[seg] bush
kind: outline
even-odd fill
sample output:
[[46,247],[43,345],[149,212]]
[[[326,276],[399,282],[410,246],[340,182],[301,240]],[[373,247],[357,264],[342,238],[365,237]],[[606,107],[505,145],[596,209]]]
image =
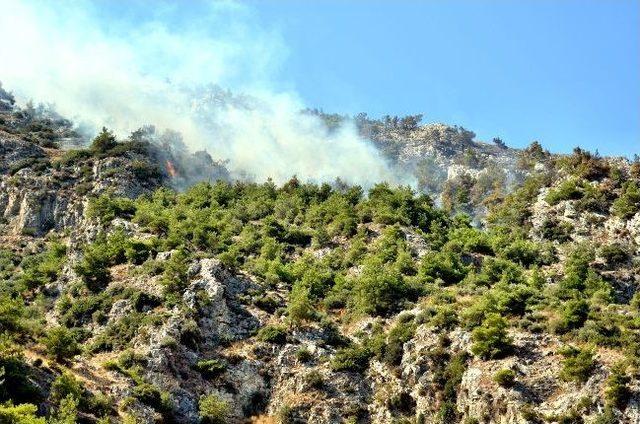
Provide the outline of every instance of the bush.
[[160,412],[165,412],[171,409],[170,401],[168,393],[160,391],[155,385],[144,382],[140,382],[135,386],[133,387],[131,395],[136,399]]
[[640,189],[636,183],[632,181],[626,182],[623,187],[623,194],[613,202],[612,211],[615,215],[623,219],[628,219],[634,216],[640,209]]
[[399,322],[390,330],[387,339],[387,343],[384,349],[384,354],[383,358],[386,363],[393,366],[400,364],[404,350],[404,344],[411,339],[414,335],[416,327],[412,322],[402,323],[404,322]]
[[551,205],[554,205],[562,201],[567,200],[576,200],[582,198],[582,191],[581,182],[573,178],[563,181],[557,188],[550,190],[545,200]]
[[331,368],[335,371],[343,371],[364,372],[369,366],[369,361],[372,355],[372,353],[366,346],[355,345],[340,350],[337,352],[331,362]]
[[112,132],[108,131],[106,127],[103,127],[101,133],[96,136],[92,142],[91,146],[91,150],[97,153],[105,153],[111,149],[116,147],[117,143],[116,139]]
[[582,327],[588,317],[589,311],[589,306],[585,299],[573,299],[566,302],[563,308],[560,322],[556,330],[558,333],[562,333],[574,329]]
[[80,401],[85,398],[85,390],[80,383],[72,374],[65,372],[55,379],[51,385],[49,396],[50,399],[54,405],[59,405],[62,400],[70,396]]
[[611,266],[616,265],[623,263],[627,261],[629,257],[629,253],[622,246],[618,244],[612,244],[601,247],[599,251],[599,256],[603,258],[607,264]]
[[68,150],[62,155],[58,161],[59,165],[65,166],[74,165],[87,160],[87,159],[91,158],[92,154],[90,150]]
[[563,362],[563,367],[560,373],[560,378],[566,381],[576,381],[584,383],[589,379],[596,363],[594,359],[594,352],[589,349],[584,349],[580,350],[575,348],[569,348],[562,351],[561,353],[565,358]]
[[93,292],[98,292],[104,289],[112,278],[109,270],[110,258],[102,245],[96,245],[85,249],[83,258],[76,265],[74,269],[80,276],[89,290]]
[[407,299],[409,289],[405,283],[401,274],[395,267],[383,263],[381,259],[376,257],[372,257],[364,261],[361,274],[352,280],[353,287],[351,291],[350,302],[356,311],[372,315],[387,315],[400,307],[403,300]]
[[301,362],[305,363],[311,361],[312,358],[313,360],[313,354],[305,347],[301,347],[296,350],[295,355],[296,359]]
[[257,336],[258,340],[265,342],[277,344],[282,344],[286,343],[287,337],[287,331],[284,327],[277,325],[267,325],[259,330]]
[[47,284],[56,280],[66,260],[66,246],[57,242],[53,242],[48,246],[47,250],[41,253],[24,257],[20,265],[23,271],[18,275],[17,282],[25,288],[30,290]]
[[220,374],[224,372],[226,368],[225,364],[219,360],[215,359],[211,359],[207,360],[202,360],[197,362],[195,369],[201,373],[204,378],[209,379],[213,378]]
[[7,424],[46,424],[45,418],[39,418],[36,414],[39,408],[35,405],[26,403],[24,404],[14,405],[10,402],[5,404],[0,404],[0,422]]
[[201,396],[199,403],[199,415],[200,419],[203,424],[224,424],[227,422],[227,418],[230,412],[230,407],[227,401],[224,400],[213,394]]
[[179,250],[172,254],[168,261],[166,261],[161,282],[163,286],[163,290],[166,296],[171,299],[179,297],[186,288],[188,280],[187,272],[188,268],[188,257],[185,251]]
[[310,292],[308,288],[296,283],[291,291],[287,307],[287,314],[288,316],[294,324],[299,324],[305,321],[312,320],[315,316],[315,311],[312,303],[310,299]]
[[48,330],[46,335],[43,341],[46,347],[48,354],[52,356],[58,361],[63,361],[69,359],[80,352],[80,349],[73,333],[65,327],[59,327]]
[[481,326],[473,330],[472,335],[472,339],[474,343],[471,348],[472,352],[476,355],[484,359],[495,359],[503,356],[509,352],[512,348],[511,339],[507,333],[507,321],[498,314],[493,313],[487,315]]
[[151,247],[146,243],[142,241],[134,240],[130,240],[127,244],[125,248],[125,256],[128,262],[137,265],[144,263],[150,256]]
[[615,408],[622,409],[627,405],[631,395],[631,391],[628,385],[632,379],[626,374],[624,366],[621,364],[616,364],[611,370],[611,372],[607,380],[607,387],[605,393],[605,398],[608,405]]
[[136,211],[135,203],[132,200],[124,198],[116,198],[107,194],[103,194],[98,197],[90,199],[87,208],[87,217],[92,218],[96,218],[101,224],[107,224],[117,217],[126,218],[132,218]]
[[515,383],[515,379],[516,375],[515,372],[509,369],[501,369],[494,375],[493,379],[496,383],[502,387],[507,388],[512,387]]
[[69,395],[63,399],[62,399],[58,407],[53,415],[49,420],[49,424],[75,424],[77,419],[78,411],[77,411],[79,400],[72,396],[73,395]]
[[304,383],[306,387],[314,389],[321,389],[324,383],[322,375],[316,370],[312,370],[304,376]]

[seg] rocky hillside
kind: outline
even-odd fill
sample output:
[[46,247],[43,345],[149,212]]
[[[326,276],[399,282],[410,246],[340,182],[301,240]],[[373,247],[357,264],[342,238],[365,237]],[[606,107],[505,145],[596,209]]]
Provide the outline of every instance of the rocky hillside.
[[489,143],[476,140],[476,134],[461,127],[442,124],[421,124],[422,115],[411,115],[403,117],[386,116],[381,119],[371,119],[365,113],[353,117],[326,113],[316,110],[308,110],[304,112],[320,117],[331,131],[344,125],[353,124],[363,138],[372,142],[397,171],[415,178],[417,190],[433,197],[440,206],[451,213],[461,212],[472,216],[477,224],[483,220],[492,205],[499,201],[532,174],[550,171],[552,155],[534,141],[527,149],[515,149],[508,146],[499,138],[495,138]]
[[[271,183],[225,182],[224,168],[204,153],[186,153],[175,134],[158,134],[148,127],[119,142],[105,129],[87,149],[62,150],[55,147],[74,135],[71,128],[35,112],[24,113],[8,105],[0,116],[0,332],[0,423],[212,423],[271,422],[294,423],[640,423],[640,293],[640,164],[604,158],[579,150],[568,156],[551,156],[536,144],[524,151],[477,143],[465,129],[419,124],[414,120],[370,127],[359,126],[388,156],[417,172],[433,165],[448,172],[442,183],[441,209],[429,196],[379,183],[365,193],[358,187],[306,184],[294,178],[279,188]],[[455,211],[477,206],[472,196],[487,197],[477,186],[492,166],[504,170],[504,184],[482,182],[492,189],[483,229]],[[192,176],[204,171],[219,181],[194,184]]]

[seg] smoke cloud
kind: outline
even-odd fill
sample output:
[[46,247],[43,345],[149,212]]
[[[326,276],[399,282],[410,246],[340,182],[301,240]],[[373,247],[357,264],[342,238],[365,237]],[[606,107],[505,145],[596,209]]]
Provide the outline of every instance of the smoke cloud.
[[[283,83],[277,80],[287,53],[286,45],[276,30],[262,27],[248,6],[233,2],[178,2],[178,6],[160,2],[122,3],[128,10],[113,10],[117,2],[104,4],[84,1],[65,2],[0,0],[0,81],[20,99],[54,104],[58,113],[96,129],[105,125],[123,137],[145,124],[178,131],[192,150],[206,150],[217,159],[229,159],[228,168],[237,174],[247,173],[262,181],[270,177],[280,183],[295,175],[309,181],[332,181],[337,178],[365,186],[380,181],[404,183],[390,168],[372,144],[360,138],[355,129],[348,125],[329,133],[318,117],[299,113],[305,106],[295,91],[278,89]],[[213,86],[229,87],[247,96],[234,96]]]

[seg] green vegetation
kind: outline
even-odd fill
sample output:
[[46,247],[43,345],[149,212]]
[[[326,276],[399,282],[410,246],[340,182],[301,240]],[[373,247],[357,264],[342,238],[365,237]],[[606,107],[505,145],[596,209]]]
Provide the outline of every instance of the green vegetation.
[[495,373],[494,378],[493,378],[496,383],[502,387],[508,388],[512,387],[515,383],[515,379],[516,375],[514,371],[509,369],[502,369]]
[[493,359],[501,357],[508,353],[512,349],[511,340],[507,333],[507,321],[498,314],[492,313],[487,316],[480,326],[473,330],[472,337],[474,343],[471,350],[476,355],[484,359]]
[[563,367],[560,374],[561,378],[566,381],[576,381],[584,383],[588,380],[591,375],[596,363],[594,359],[594,352],[590,349],[578,349],[573,347],[569,347],[560,352],[565,358],[563,362]]
[[285,327],[274,325],[269,325],[260,329],[257,336],[258,339],[265,342],[277,344],[282,344],[286,343],[287,335],[287,331]]
[[631,381],[631,377],[627,375],[625,367],[623,364],[616,364],[611,370],[611,372],[607,380],[607,386],[605,394],[605,398],[608,406],[620,409],[624,409],[631,395],[631,390],[628,385]]
[[626,219],[630,218],[640,211],[640,188],[637,183],[633,181],[628,181],[623,186],[623,194],[613,202],[612,209],[613,213],[621,218]]
[[199,414],[202,424],[223,424],[227,422],[227,417],[230,411],[229,404],[224,400],[213,394],[202,396],[199,401]]
[[65,327],[61,326],[53,329],[49,329],[43,341],[46,347],[48,354],[54,357],[57,361],[61,361],[69,359],[80,351],[76,338],[72,332]]
[[[157,334],[170,317],[180,314],[179,331],[164,338],[156,347],[172,359],[188,358],[186,371],[171,362],[170,367],[216,392],[199,398],[201,422],[225,422],[232,410],[225,394],[232,391],[228,380],[238,362],[237,333],[207,336],[202,327],[210,300],[199,286],[198,259],[217,258],[230,273],[237,273],[239,286],[250,275],[250,288],[238,295],[233,284],[224,286],[230,313],[258,312],[260,323],[241,329],[256,344],[250,355],[292,354],[303,371],[305,390],[332,390],[332,381],[311,368],[367,375],[371,363],[402,376],[402,359],[417,354],[432,378],[428,389],[437,392],[437,419],[445,424],[462,420],[456,405],[461,378],[471,361],[493,361],[522,351],[521,333],[551,333],[551,338],[575,347],[561,350],[562,370],[557,377],[570,382],[585,383],[599,366],[596,359],[604,346],[626,356],[625,365],[610,370],[604,393],[607,407],[602,417],[614,417],[627,404],[640,353],[640,297],[611,274],[621,268],[633,276],[638,266],[635,241],[625,232],[605,245],[574,242],[585,223],[564,215],[552,215],[532,223],[532,206],[545,186],[549,188],[542,207],[568,202],[576,213],[595,212],[592,225],[600,226],[599,217],[610,212],[627,221],[640,209],[637,183],[623,171],[603,165],[598,157],[580,151],[567,158],[553,158],[533,144],[522,164],[532,170],[535,163],[557,161],[557,173],[535,173],[510,194],[496,194],[505,182],[501,178],[463,177],[446,184],[443,200],[446,211],[435,206],[431,198],[407,188],[378,184],[367,190],[342,184],[306,184],[294,178],[280,187],[272,183],[199,183],[180,193],[164,187],[134,200],[115,197],[109,192],[90,198],[86,215],[98,229],[90,241],[80,238],[51,238],[37,244],[0,251],[0,367],[0,421],[43,424],[34,406],[48,401],[47,422],[66,423],[91,415],[88,421],[114,414],[114,407],[106,397],[90,393],[64,369],[78,354],[85,358],[100,352],[116,353],[104,368],[128,379],[131,397],[117,407],[130,413],[127,403],[144,403],[171,423],[174,397],[146,376],[145,367],[152,363],[138,353],[139,341]],[[94,141],[89,157],[127,152],[136,145],[118,143],[106,129]],[[42,364],[24,358],[43,348],[59,365],[47,360],[52,378],[40,391],[30,382]],[[403,391],[384,400],[397,420],[415,415],[415,401]],[[476,228],[466,213],[490,192],[498,196],[484,203],[490,210],[486,227]],[[496,385],[511,389],[522,376],[511,369],[500,369],[492,376]],[[416,354],[412,339],[441,335],[437,343]],[[160,177],[145,161],[131,164],[139,178]],[[88,153],[68,152],[57,161],[81,161]],[[556,420],[571,423],[584,409],[575,409]],[[317,347],[310,351],[299,335],[313,336]],[[296,420],[300,412],[294,404],[286,414]],[[468,162],[484,160],[468,152],[462,160]],[[56,326],[47,326],[43,316],[56,318]],[[61,293],[52,295],[59,281],[65,281]],[[446,336],[461,333],[454,344]],[[466,354],[468,335],[473,359]],[[528,416],[539,418],[532,409],[525,408]],[[326,124],[340,125],[335,115]]]

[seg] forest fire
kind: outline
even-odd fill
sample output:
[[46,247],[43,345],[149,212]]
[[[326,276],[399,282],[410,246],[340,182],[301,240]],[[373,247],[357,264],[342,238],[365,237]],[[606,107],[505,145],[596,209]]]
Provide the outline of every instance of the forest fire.
[[167,160],[166,163],[166,167],[167,171],[171,177],[175,177],[177,176],[177,172],[173,164],[170,160]]

